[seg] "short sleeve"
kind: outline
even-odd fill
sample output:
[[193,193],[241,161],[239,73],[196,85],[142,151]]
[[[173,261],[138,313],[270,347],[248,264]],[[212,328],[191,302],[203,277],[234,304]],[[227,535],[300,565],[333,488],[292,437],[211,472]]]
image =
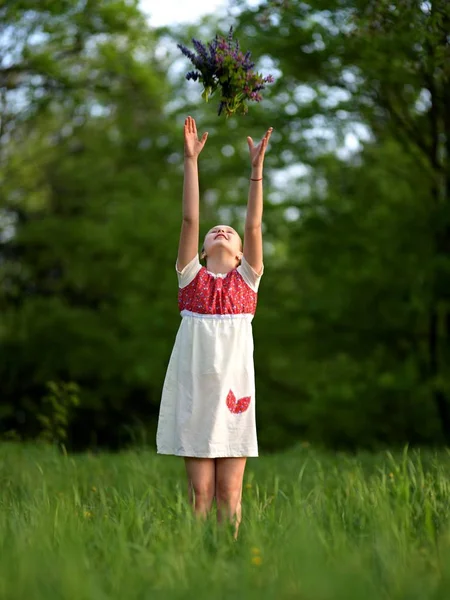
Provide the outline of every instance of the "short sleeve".
[[243,255],[241,262],[241,264],[237,267],[237,271],[241,274],[244,280],[254,292],[258,291],[260,280],[263,274],[264,269],[264,265],[263,265],[259,274],[252,268]]
[[192,260],[180,271],[178,269],[178,264],[176,264],[176,270],[178,278],[178,283],[180,288],[184,288],[191,283],[202,267],[197,253]]

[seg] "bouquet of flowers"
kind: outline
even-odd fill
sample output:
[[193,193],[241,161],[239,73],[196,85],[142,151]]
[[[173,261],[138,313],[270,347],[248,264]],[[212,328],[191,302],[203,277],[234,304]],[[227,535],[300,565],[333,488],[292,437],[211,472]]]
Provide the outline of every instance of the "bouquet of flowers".
[[243,53],[240,49],[239,42],[233,39],[233,30],[231,26],[227,39],[218,35],[205,46],[200,40],[192,39],[195,52],[191,51],[181,44],[177,45],[185,56],[190,59],[196,70],[187,73],[186,79],[202,82],[204,89],[202,95],[206,102],[220,87],[221,94],[218,115],[224,110],[227,117],[237,113],[248,113],[247,101],[253,101],[258,102],[262,100],[261,92],[267,83],[271,83],[275,80],[271,74],[266,77],[252,69],[255,65],[250,59],[250,52]]

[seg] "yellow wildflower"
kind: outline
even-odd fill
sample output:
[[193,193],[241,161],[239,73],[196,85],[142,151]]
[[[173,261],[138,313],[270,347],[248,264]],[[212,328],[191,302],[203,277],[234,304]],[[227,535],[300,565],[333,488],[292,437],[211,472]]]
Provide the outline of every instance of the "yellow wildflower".
[[92,513],[89,511],[84,511],[84,517],[86,518],[90,518],[92,517]]
[[261,554],[260,553],[260,552],[259,548],[255,547],[252,547],[251,549],[251,553],[255,555]]
[[257,566],[261,565],[262,561],[262,560],[261,556],[253,556],[251,560],[252,564]]
[[246,489],[250,489],[252,488],[252,484],[250,483],[248,483],[245,485]]

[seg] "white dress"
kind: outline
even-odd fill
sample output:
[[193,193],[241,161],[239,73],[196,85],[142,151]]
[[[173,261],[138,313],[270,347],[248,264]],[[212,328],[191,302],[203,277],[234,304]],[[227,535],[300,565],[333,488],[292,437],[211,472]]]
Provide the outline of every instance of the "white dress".
[[254,374],[252,321],[257,305],[257,293],[262,272],[258,275],[243,258],[240,266],[226,274],[213,274],[203,267],[196,256],[181,272],[177,271],[179,284],[178,303],[182,319],[169,362],[162,392],[156,440],[158,453],[195,457],[258,457],[255,406],[255,379]]

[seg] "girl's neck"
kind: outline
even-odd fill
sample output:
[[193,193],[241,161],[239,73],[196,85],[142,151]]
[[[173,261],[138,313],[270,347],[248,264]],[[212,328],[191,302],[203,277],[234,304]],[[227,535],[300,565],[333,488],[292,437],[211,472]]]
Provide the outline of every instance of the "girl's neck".
[[207,270],[214,274],[225,274],[235,269],[238,264],[236,259],[230,256],[214,256],[208,258],[206,265]]

